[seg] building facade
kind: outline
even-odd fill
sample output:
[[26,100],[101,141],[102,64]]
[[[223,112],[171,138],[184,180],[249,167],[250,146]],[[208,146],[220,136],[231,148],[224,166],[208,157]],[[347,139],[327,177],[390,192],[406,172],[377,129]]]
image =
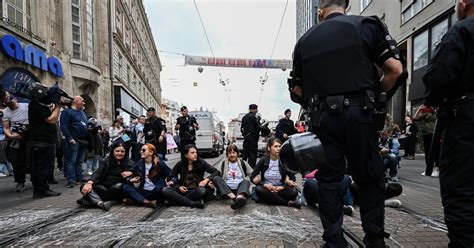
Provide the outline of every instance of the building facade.
[[165,120],[166,122],[167,129],[173,133],[175,133],[175,132],[174,128],[176,124],[177,118],[181,116],[181,110],[180,112],[181,107],[177,102],[162,98],[161,105],[161,118]]
[[390,32],[395,39],[402,54],[406,56],[407,60],[407,68],[409,75],[406,86],[402,87],[393,98],[389,106],[389,109],[396,123],[403,123],[403,118],[405,114],[414,114],[417,108],[423,101],[424,86],[421,78],[425,74],[429,60],[433,57],[433,53],[435,48],[449,28],[454,24],[456,20],[454,12],[455,0],[433,1],[435,0],[408,0],[396,1],[374,0],[350,0],[350,9],[352,14],[366,16],[377,15],[385,22]]
[[[151,106],[158,108],[161,96],[159,76],[161,65],[146,17],[142,1],[127,1],[129,5],[135,5],[135,14],[128,15],[136,22],[140,22],[147,31],[135,36],[135,44],[141,46],[141,54],[148,54],[136,60],[130,59],[131,63],[122,62],[122,75],[117,68],[121,66],[115,54],[122,54],[122,58],[129,55],[120,51],[117,37],[119,32],[115,29],[116,9],[125,4],[124,0],[109,1],[89,0],[66,0],[62,1],[44,0],[2,0],[0,4],[0,51],[0,81],[4,87],[11,90],[17,85],[37,81],[49,86],[56,82],[70,95],[81,95],[86,102],[85,111],[88,116],[97,118],[103,125],[109,125],[116,115],[121,114],[126,117],[143,110],[134,111],[125,104],[117,104],[117,99],[123,102],[137,102],[144,108]],[[130,75],[136,75],[137,85],[145,85],[146,88],[131,87],[132,83],[119,81],[127,78],[126,68],[130,67]],[[123,88],[131,95],[130,99],[120,98],[123,94],[120,90],[117,98],[115,87]]]
[[316,23],[317,13],[317,8],[319,1],[320,0],[297,0],[296,3],[296,36],[297,40],[310,28]]

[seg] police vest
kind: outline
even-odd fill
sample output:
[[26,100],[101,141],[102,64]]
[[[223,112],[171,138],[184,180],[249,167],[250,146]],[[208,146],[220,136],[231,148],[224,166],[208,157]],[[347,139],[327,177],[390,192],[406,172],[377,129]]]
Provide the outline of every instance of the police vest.
[[370,55],[365,52],[361,38],[362,22],[367,17],[353,16],[345,16],[341,15],[330,19],[318,24],[309,31],[301,38],[300,43],[301,48],[300,53],[302,61],[304,99],[308,100],[315,95],[321,96],[325,96],[358,93],[364,90],[375,88],[378,74]]

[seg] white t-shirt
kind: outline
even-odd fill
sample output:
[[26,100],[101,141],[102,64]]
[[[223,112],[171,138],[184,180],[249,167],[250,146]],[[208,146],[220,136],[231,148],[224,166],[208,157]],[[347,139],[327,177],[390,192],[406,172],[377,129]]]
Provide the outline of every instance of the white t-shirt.
[[230,189],[234,189],[232,190],[238,189],[238,185],[243,181],[243,174],[239,167],[238,163],[236,162],[232,162],[234,163],[229,163],[229,167],[228,172],[226,184],[228,185]]
[[265,172],[264,174],[265,182],[263,183],[270,183],[273,185],[277,185],[281,184],[281,179],[282,179],[279,168],[279,161],[277,160],[271,160],[270,158],[269,167]]
[[9,121],[10,123],[10,127],[16,123],[24,124],[28,124],[28,103],[18,103],[19,107],[13,110],[7,107],[3,110],[3,116],[2,121]]
[[152,163],[145,163],[145,178],[144,189],[148,191],[154,190],[155,186],[151,180],[150,180],[149,176],[149,172],[152,166]]

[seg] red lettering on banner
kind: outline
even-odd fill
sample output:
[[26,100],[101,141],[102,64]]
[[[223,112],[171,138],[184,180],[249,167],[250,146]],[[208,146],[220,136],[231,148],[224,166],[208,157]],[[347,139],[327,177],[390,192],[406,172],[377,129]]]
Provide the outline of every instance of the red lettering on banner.
[[211,65],[215,64],[215,59],[213,58],[208,58],[208,62],[207,63]]
[[235,60],[231,59],[228,60],[228,65],[235,65]]

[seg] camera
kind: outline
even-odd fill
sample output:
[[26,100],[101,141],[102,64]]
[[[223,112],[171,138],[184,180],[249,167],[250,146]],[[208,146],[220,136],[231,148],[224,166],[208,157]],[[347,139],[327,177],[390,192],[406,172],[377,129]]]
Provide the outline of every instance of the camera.
[[13,95],[31,100],[35,99],[44,104],[50,104],[52,103],[64,105],[70,105],[73,98],[69,96],[66,92],[60,89],[57,81],[53,86],[49,87],[39,82],[29,83],[18,82],[13,85],[12,89],[8,89]]
[[28,129],[28,125],[26,124],[16,123],[11,126],[11,131],[22,135],[25,134]]

